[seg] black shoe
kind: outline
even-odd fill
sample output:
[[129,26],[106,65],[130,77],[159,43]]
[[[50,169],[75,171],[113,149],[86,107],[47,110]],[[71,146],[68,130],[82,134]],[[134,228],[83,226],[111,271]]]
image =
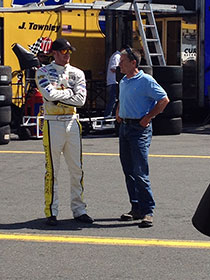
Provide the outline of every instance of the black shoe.
[[126,213],[125,212],[122,216],[121,214],[120,220],[123,221],[129,221],[138,220],[142,218],[142,216],[138,210],[131,210],[130,212]]
[[78,217],[75,217],[74,219],[79,222],[92,224],[94,221],[91,217],[86,214],[84,214]]
[[141,222],[138,226],[140,228],[145,228],[152,227],[153,225],[153,216],[149,215],[145,215]]
[[58,222],[57,223],[57,219],[56,216],[49,216],[51,217],[47,217],[46,224],[50,226],[56,226]]

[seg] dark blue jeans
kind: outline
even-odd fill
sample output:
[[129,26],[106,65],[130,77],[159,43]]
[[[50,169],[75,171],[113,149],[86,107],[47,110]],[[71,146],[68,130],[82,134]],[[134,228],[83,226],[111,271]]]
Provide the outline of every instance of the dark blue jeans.
[[152,137],[152,124],[145,128],[141,127],[140,124],[127,124],[121,123],[119,132],[120,148],[120,158],[123,170],[125,176],[126,184],[132,209],[138,209],[143,216],[147,214],[152,214],[155,206],[149,178],[149,170],[148,161],[149,149]]
[[113,84],[108,86],[107,87],[107,88],[108,102],[106,106],[106,108],[104,114],[105,117],[109,115],[110,115],[114,116],[116,112],[116,110],[115,106],[116,108],[117,92],[118,84]]

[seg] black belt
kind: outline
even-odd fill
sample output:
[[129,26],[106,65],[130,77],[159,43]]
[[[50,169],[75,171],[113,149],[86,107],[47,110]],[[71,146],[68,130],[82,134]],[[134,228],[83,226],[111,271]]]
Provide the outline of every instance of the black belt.
[[139,124],[139,122],[140,122],[142,118],[140,119],[134,119],[124,118],[126,119],[122,119],[122,123],[125,124]]

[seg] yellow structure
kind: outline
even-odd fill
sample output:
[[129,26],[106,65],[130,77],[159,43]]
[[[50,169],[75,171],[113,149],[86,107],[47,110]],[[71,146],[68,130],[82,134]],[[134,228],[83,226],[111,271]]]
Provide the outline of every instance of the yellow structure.
[[[105,49],[104,36],[100,29],[99,22],[98,20],[100,11],[98,10],[83,10],[75,9],[77,10],[61,11],[45,11],[21,12],[17,13],[5,11],[0,13],[0,18],[3,18],[4,32],[4,65],[10,65],[13,71],[19,70],[20,68],[18,60],[12,49],[13,44],[17,43],[29,51],[29,47],[27,46],[34,44],[39,37],[48,37],[54,40],[59,37],[64,37],[71,42],[71,44],[78,50],[71,56],[71,64],[76,66],[84,70],[91,70],[93,79],[103,79],[105,72],[105,56],[104,58]],[[11,0],[4,0],[4,7],[11,7]]]

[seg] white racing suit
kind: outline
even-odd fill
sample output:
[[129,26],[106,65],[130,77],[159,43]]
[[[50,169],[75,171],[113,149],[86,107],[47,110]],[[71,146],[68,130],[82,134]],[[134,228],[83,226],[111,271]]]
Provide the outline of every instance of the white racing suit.
[[86,205],[83,200],[83,181],[82,158],[81,133],[81,128],[76,111],[76,107],[80,107],[85,104],[86,96],[86,85],[84,73],[79,69],[68,64],[63,67],[52,62],[52,63],[38,69],[36,73],[36,82],[39,90],[43,96],[44,106],[44,117],[43,142],[45,153],[46,166],[45,181],[45,213],[46,217],[54,216],[58,216],[58,180],[57,180],[60,164],[60,156],[62,151],[70,174],[71,188],[71,207],[74,217],[77,217],[86,213]]

